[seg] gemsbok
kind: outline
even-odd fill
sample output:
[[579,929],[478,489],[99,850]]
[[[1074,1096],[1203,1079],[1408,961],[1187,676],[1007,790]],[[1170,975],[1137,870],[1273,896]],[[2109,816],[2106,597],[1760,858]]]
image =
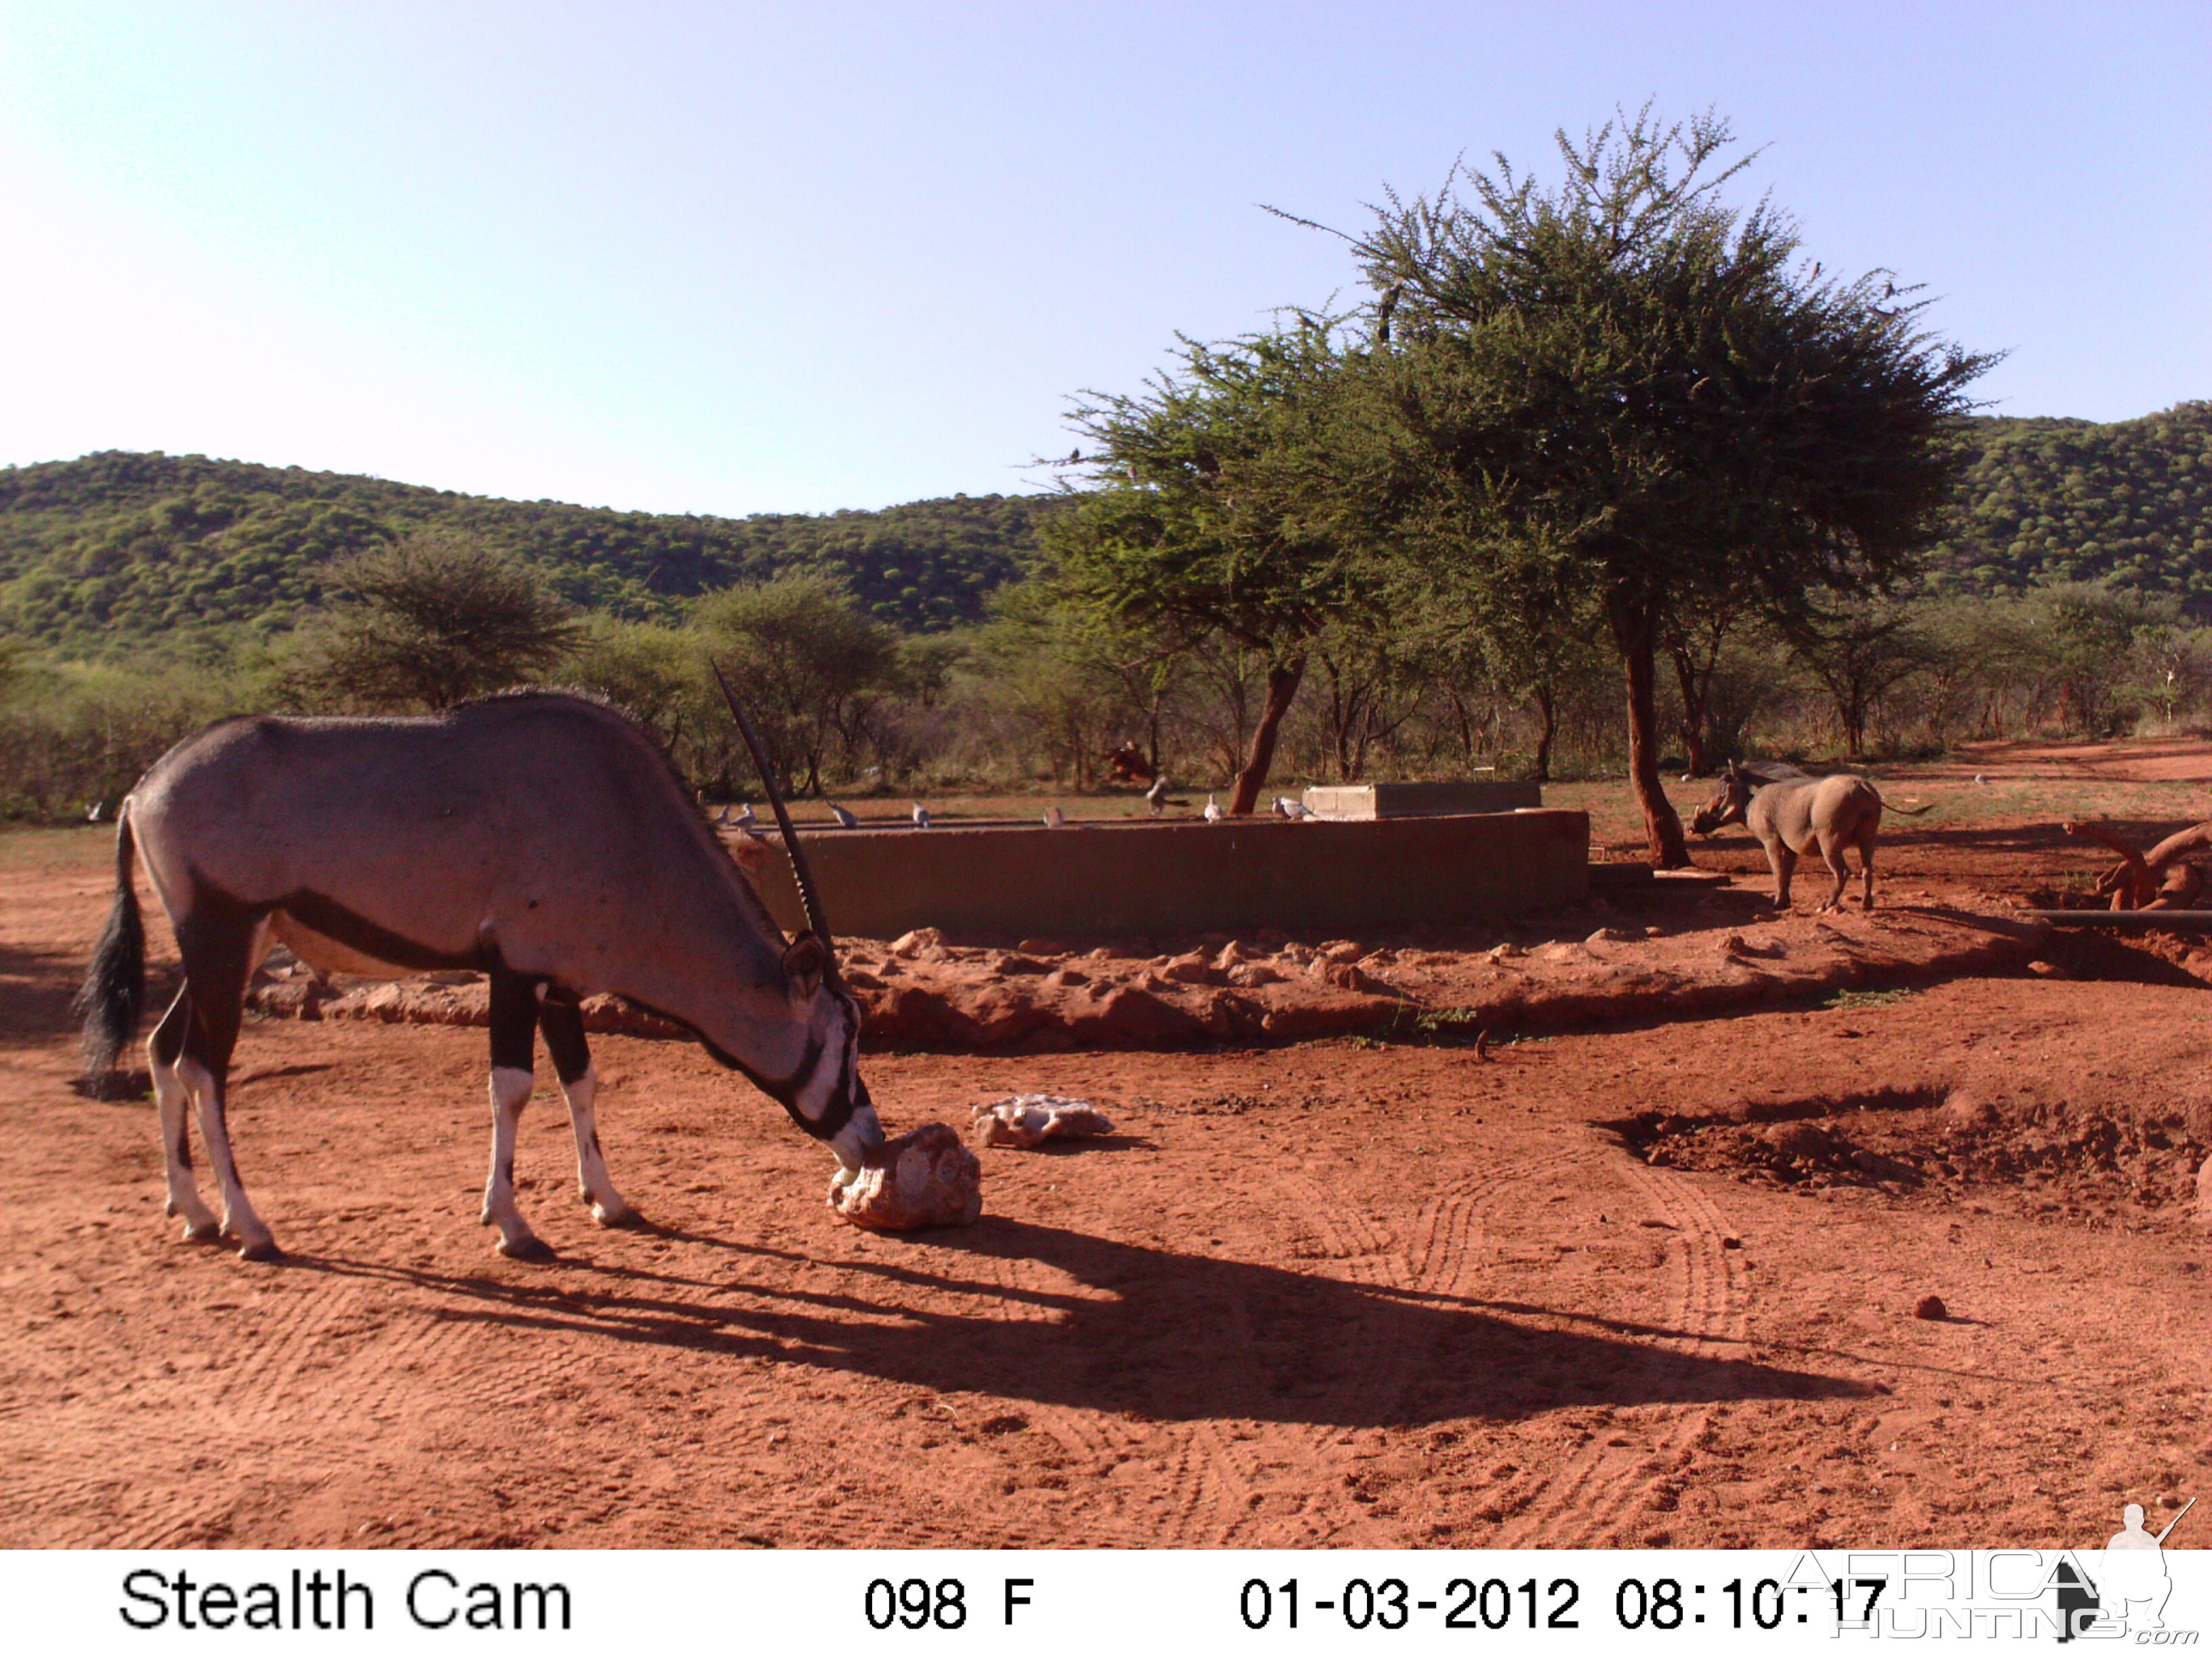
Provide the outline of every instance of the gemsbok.
[[[594,1077],[580,1002],[612,992],[689,1027],[712,1054],[781,1103],[803,1131],[828,1143],[848,1178],[884,1136],[856,1064],[861,1013],[842,981],[812,878],[760,745],[724,680],[723,690],[763,775],[810,923],[789,941],[729,858],[657,743],[611,706],[566,693],[507,692],[421,718],[233,718],[188,736],[154,765],[117,810],[116,897],[80,995],[88,1073],[104,1078],[137,1029],[143,1004],[144,941],[132,870],[139,856],[175,932],[185,982],[147,1044],[165,1156],[168,1215],[182,1218],[186,1239],[233,1238],[246,1259],[273,1258],[278,1247],[240,1185],[225,1122],[226,1080],[249,981],[272,934],[315,969],[391,977],[428,969],[476,969],[489,975],[493,1139],[482,1214],[503,1255],[536,1260],[550,1255],[516,1206],[512,1171],[517,1121],[532,1091],[534,1033],[542,1030],[571,1115],[582,1197],[605,1226],[635,1219],[608,1176],[593,1121]],[[191,1171],[186,1123],[189,1099],[221,1188],[221,1220],[203,1202]]]

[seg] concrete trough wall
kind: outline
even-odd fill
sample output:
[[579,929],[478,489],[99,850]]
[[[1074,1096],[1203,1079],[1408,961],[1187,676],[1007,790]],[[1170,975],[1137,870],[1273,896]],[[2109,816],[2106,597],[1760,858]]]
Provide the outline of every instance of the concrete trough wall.
[[[926,925],[956,936],[1164,936],[1273,928],[1336,932],[1484,920],[1571,904],[1588,896],[1588,816],[1580,811],[1538,811],[1345,823],[1298,822],[1258,817],[1221,823],[1146,822],[1077,826],[999,825],[837,830],[804,836],[832,928],[842,936],[887,939]],[[786,928],[800,926],[801,909],[781,846],[772,839],[733,849]]]

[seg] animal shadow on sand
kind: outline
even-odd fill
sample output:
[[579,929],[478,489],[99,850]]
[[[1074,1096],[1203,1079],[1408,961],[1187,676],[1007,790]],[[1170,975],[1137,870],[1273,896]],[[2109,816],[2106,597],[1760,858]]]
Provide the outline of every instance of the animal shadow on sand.
[[[289,1258],[295,1267],[411,1284],[436,1298],[435,1316],[564,1336],[756,1357],[918,1387],[1173,1421],[1230,1419],[1336,1426],[1414,1425],[1468,1418],[1509,1420],[1560,1407],[1861,1396],[1877,1391],[1869,1382],[1683,1350],[1697,1334],[1561,1316],[1540,1310],[1347,1282],[1322,1273],[1159,1249],[1039,1224],[992,1218],[960,1231],[929,1235],[929,1266],[852,1260],[836,1265],[872,1281],[864,1290],[817,1291],[748,1284],[744,1272],[712,1280],[569,1258],[560,1285],[305,1255]],[[805,1255],[658,1228],[661,1236],[720,1248],[769,1267],[810,1263]],[[1072,1280],[1081,1291],[1036,1288],[1038,1277]],[[605,1281],[604,1290],[576,1284],[579,1267]]]
[[0,1036],[11,1040],[43,1040],[75,1036],[83,1018],[71,1006],[84,974],[84,963],[80,956],[0,945]]

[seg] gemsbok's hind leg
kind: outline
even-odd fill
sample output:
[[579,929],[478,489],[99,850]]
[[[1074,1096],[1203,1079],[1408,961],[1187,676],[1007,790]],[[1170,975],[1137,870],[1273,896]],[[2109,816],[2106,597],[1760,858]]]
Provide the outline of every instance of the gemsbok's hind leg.
[[185,1034],[192,1017],[189,992],[180,991],[147,1043],[150,1075],[158,1111],[167,1182],[166,1215],[184,1220],[184,1240],[200,1243],[218,1238],[222,1230],[219,1219],[203,1200],[194,1179],[190,1150],[188,1121],[191,1102],[178,1068]]
[[609,1177],[596,1130],[594,1108],[596,1074],[588,1048],[580,1007],[574,1001],[556,994],[544,998],[538,1010],[538,1022],[568,1105],[576,1147],[580,1196],[600,1224],[609,1227],[634,1224],[640,1219],[636,1211],[620,1195]]
[[521,975],[495,969],[489,979],[489,1012],[491,1066],[489,1089],[494,1120],[491,1160],[481,1215],[482,1224],[496,1227],[500,1236],[495,1249],[501,1254],[519,1260],[549,1261],[555,1253],[536,1236],[520,1212],[514,1196],[513,1169],[519,1118],[534,1088],[534,1036],[538,1012],[533,982]]
[[241,1258],[270,1261],[281,1254],[270,1231],[248,1200],[236,1168],[227,1127],[227,1075],[242,1019],[243,998],[263,931],[262,918],[223,915],[187,916],[176,928],[187,988],[179,1004],[186,1011],[175,1066],[178,1078],[196,1100],[203,1139],[219,1183],[222,1203],[222,1231],[237,1241]]

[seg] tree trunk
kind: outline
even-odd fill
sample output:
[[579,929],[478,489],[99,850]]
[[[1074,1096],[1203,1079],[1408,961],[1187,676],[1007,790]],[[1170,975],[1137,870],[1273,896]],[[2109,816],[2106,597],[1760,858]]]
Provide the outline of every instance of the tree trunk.
[[1540,714],[1540,724],[1534,759],[1534,780],[1540,783],[1550,781],[1549,767],[1556,735],[1556,700],[1553,688],[1549,681],[1539,681],[1533,695]]
[[1710,700],[1711,670],[1700,674],[1686,647],[1676,643],[1670,650],[1680,691],[1683,709],[1680,732],[1686,749],[1686,770],[1694,778],[1706,775],[1711,763],[1706,746],[1707,707]]
[[1665,793],[1660,775],[1656,711],[1656,617],[1649,603],[1622,601],[1615,605],[1612,625],[1626,669],[1629,722],[1631,781],[1645,820],[1650,858],[1656,869],[1678,869],[1692,866],[1681,823]]
[[1302,653],[1287,661],[1269,666],[1266,704],[1253,738],[1249,760],[1238,776],[1229,811],[1232,815],[1249,815],[1254,811],[1260,791],[1266,783],[1274,752],[1279,728],[1300,686],[1307,660]]

